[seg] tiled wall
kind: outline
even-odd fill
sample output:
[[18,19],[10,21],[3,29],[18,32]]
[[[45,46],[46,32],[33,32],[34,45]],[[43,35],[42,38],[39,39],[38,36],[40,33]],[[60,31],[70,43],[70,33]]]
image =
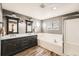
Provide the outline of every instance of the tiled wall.
[[[62,17],[55,17],[53,18],[48,19],[44,20],[43,19],[42,26],[42,32],[47,33],[60,34],[62,34],[63,22],[63,21]],[[57,23],[57,24],[56,25],[56,23]],[[55,26],[56,26],[56,27],[55,28]],[[59,28],[56,28],[57,27]]]
[[34,30],[34,32],[39,33],[41,32],[41,24],[42,26],[41,21],[42,20],[32,19],[33,23],[33,27],[32,27]]

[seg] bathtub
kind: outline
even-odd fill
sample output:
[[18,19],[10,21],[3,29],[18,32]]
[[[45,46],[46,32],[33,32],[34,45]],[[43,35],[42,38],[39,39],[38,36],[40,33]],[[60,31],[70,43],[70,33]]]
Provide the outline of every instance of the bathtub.
[[61,34],[52,34],[44,33],[40,33],[36,35],[38,35],[38,45],[51,51],[56,53],[60,55],[63,55],[63,37],[62,39],[63,35]]

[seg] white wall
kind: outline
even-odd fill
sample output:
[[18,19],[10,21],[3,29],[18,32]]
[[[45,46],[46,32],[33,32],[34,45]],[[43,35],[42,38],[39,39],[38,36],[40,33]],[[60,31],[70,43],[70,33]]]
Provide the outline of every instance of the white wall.
[[23,23],[19,23],[19,33],[21,34],[26,33],[26,25],[24,21]]

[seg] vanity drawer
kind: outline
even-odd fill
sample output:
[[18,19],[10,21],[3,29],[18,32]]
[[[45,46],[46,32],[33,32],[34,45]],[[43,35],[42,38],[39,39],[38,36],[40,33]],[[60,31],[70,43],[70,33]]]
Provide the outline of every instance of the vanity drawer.
[[4,43],[8,43],[13,42],[11,43],[18,41],[15,39],[8,39],[6,40],[5,40],[0,41]]

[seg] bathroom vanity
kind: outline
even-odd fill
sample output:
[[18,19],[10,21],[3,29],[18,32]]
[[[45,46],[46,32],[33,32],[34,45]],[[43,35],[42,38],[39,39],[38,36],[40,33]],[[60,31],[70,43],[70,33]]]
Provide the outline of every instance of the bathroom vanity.
[[27,34],[21,35],[23,34],[18,34],[16,35],[8,35],[4,37],[1,38],[1,55],[4,56],[8,56],[13,55],[19,52],[25,50],[23,49],[28,49],[29,48],[37,45],[37,35],[31,34]]

